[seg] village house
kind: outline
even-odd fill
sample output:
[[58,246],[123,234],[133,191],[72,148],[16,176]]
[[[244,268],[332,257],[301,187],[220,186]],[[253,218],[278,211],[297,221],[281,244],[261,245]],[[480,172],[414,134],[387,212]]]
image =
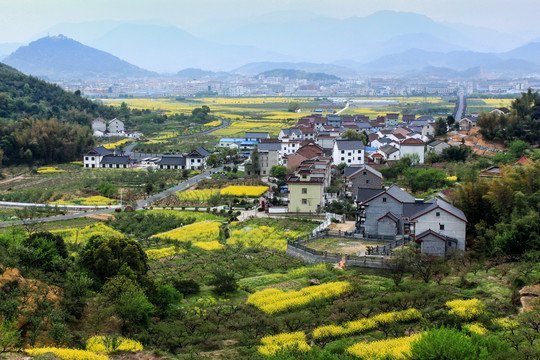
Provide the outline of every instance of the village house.
[[424,164],[424,148],[425,144],[422,140],[410,138],[400,142],[400,158],[407,156],[411,156],[417,154],[419,158],[419,164]]
[[394,146],[390,145],[385,145],[378,149],[376,153],[382,155],[385,161],[396,161],[400,159],[400,153],[399,149]]
[[454,250],[465,250],[467,220],[463,212],[443,200],[436,198],[426,201],[415,198],[393,184],[389,189],[379,189],[359,188],[356,196],[357,210],[356,226],[357,232],[366,237],[386,236],[391,237],[401,236],[405,239],[419,242],[423,253],[427,254],[442,255]]
[[362,188],[383,189],[382,180],[383,176],[380,172],[367,165],[356,167],[346,167],[344,170],[344,177],[346,180],[346,185],[349,191],[356,192],[358,188]]
[[211,153],[203,148],[199,148],[192,151],[186,156],[186,168],[191,170],[200,169],[206,169],[207,167],[206,161]]
[[470,117],[465,117],[460,120],[459,121],[459,130],[462,131],[470,131],[472,128],[477,126],[477,118],[476,118],[469,116]]
[[279,142],[263,142],[258,145],[257,152],[258,165],[257,167],[258,171],[258,175],[262,175],[264,176],[270,174],[270,170],[273,166],[282,164],[280,163],[282,144]]
[[186,169],[186,163],[187,165],[186,159],[184,156],[180,155],[163,155],[160,160],[156,162],[158,169],[174,169],[178,170],[182,169]]
[[252,141],[259,142],[263,139],[269,139],[270,137],[269,133],[267,132],[245,132],[244,139],[246,141]]
[[427,144],[427,151],[436,153],[437,155],[441,155],[444,149],[445,149],[451,146],[447,143],[443,141],[439,140],[433,140],[433,141]]
[[334,164],[339,164],[344,163],[349,166],[356,165],[360,165],[364,164],[364,143],[360,140],[354,140],[339,139],[335,140],[332,155]]
[[289,175],[287,179],[288,193],[289,200],[288,207],[288,212],[313,213],[319,213],[325,206],[324,190],[330,180],[331,163],[331,159],[322,157],[304,161],[298,168],[293,175]]
[[123,135],[125,131],[124,122],[116,118],[112,119],[114,120],[109,121],[108,128],[109,133],[112,135]]
[[92,121],[92,130],[93,130],[95,134],[97,130],[98,131],[102,134],[103,134],[106,132],[107,128],[107,124],[105,120],[99,117]]

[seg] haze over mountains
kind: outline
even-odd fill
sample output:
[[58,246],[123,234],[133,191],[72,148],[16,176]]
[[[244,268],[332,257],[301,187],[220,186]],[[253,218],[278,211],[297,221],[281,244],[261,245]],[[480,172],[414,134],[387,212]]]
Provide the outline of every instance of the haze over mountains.
[[[381,11],[362,18],[335,19],[306,14],[302,17],[271,14],[239,22],[234,26],[217,23],[194,29],[198,36],[174,26],[107,21],[73,24],[60,24],[45,31],[54,34],[63,34],[88,46],[108,53],[131,64],[123,64],[123,70],[103,53],[100,62],[94,57],[87,64],[81,57],[75,65],[67,58],[60,62],[61,53],[48,52],[51,58],[43,57],[46,53],[44,47],[25,53],[20,49],[5,59],[6,63],[31,74],[56,78],[55,73],[63,70],[74,75],[101,76],[98,69],[90,67],[91,63],[102,64],[105,73],[144,75],[144,69],[156,72],[174,74],[185,68],[197,68],[214,71],[229,71],[250,75],[276,69],[291,69],[312,72],[322,72],[342,77],[373,74],[397,74],[421,72],[425,69],[441,68],[446,73],[479,73],[472,69],[480,67],[482,71],[508,75],[525,74],[540,71],[540,42],[523,43],[513,36],[486,29],[440,23],[420,14],[389,11]],[[0,43],[0,54],[9,46]],[[55,65],[49,72],[42,67]]]

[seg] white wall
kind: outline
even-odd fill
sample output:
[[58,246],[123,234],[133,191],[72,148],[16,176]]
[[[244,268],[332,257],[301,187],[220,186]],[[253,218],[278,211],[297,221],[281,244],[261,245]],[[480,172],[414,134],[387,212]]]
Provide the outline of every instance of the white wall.
[[[433,230],[433,231],[445,236],[452,237],[458,240],[458,249],[465,250],[466,222],[458,218],[442,209],[437,208],[415,219],[416,223],[415,230],[415,234],[418,235],[429,229]],[[444,224],[444,230],[440,230],[440,224]],[[437,211],[441,216],[436,216]]]

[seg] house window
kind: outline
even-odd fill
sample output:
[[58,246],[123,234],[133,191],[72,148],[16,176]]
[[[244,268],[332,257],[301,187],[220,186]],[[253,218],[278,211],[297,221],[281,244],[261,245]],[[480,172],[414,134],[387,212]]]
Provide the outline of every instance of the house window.
[[349,151],[348,156],[351,156],[353,154],[350,152]]
[[344,154],[345,153],[344,150],[341,150],[341,154]]
[[302,204],[305,205],[307,204],[307,199],[302,199]]
[[363,175],[367,175],[367,172],[365,171],[364,170]]
[[383,203],[386,203],[387,202],[387,198],[385,197],[383,197],[382,200]]
[[91,157],[91,160],[94,161],[94,157]]
[[369,180],[366,180],[366,184],[369,184]]
[[341,160],[344,161],[346,159],[343,157],[341,157]]
[[444,224],[439,224],[440,228],[440,230],[444,230]]
[[86,157],[85,156],[85,160],[88,160],[90,158]]
[[440,217],[440,212],[436,212],[436,216],[439,217]]
[[307,194],[307,188],[302,188],[302,194]]

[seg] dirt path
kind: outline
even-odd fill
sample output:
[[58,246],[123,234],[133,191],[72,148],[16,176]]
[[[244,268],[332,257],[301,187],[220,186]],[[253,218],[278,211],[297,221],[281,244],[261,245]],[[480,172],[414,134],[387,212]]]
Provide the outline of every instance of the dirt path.
[[0,180],[0,186],[3,185],[18,181],[24,178],[24,174],[26,174],[27,173],[22,173],[20,174],[19,174],[14,177],[8,178],[9,179]]

